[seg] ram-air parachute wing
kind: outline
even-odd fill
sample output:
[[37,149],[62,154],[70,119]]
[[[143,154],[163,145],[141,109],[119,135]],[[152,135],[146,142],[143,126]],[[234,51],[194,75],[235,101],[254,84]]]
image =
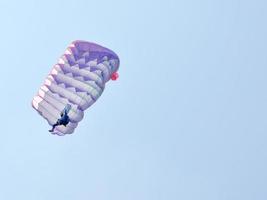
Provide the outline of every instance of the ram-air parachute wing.
[[43,117],[47,120],[50,125],[55,124],[60,117],[60,113],[65,109],[67,109],[70,120],[66,127],[62,126],[57,126],[55,129],[54,134],[61,135],[69,134],[73,133],[79,122],[83,119],[84,111],[94,103],[101,95],[105,87],[105,83],[111,79],[115,81],[118,77],[117,71],[119,67],[119,58],[114,52],[97,44],[84,41],[73,41],[65,52],[60,58],[57,64],[55,64],[50,73],[46,78],[43,85],[40,88],[36,96],[33,97],[32,104],[33,108]]

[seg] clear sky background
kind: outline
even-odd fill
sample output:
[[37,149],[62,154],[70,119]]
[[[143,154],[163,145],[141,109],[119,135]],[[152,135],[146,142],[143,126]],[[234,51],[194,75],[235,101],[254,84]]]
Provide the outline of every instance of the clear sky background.
[[[0,200],[179,200],[267,200],[267,195],[267,78],[267,4],[265,0],[201,0],[127,1],[123,0],[103,1],[99,0],[47,1],[2,1],[0,3],[0,36],[1,76],[0,83],[1,95],[0,184]],[[31,106],[31,101],[53,65],[71,42],[77,39],[92,41],[114,50],[121,58],[120,77],[117,82],[108,82],[101,98],[86,112],[84,120],[80,123],[74,134],[63,137],[53,136],[48,133],[49,125]]]

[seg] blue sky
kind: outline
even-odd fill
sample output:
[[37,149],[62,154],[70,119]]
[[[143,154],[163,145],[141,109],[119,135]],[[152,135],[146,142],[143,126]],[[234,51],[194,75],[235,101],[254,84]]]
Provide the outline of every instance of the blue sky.
[[[267,57],[266,1],[210,0],[198,1],[194,0],[180,1],[171,0],[159,1],[87,1],[83,0],[69,1],[28,1],[0,1],[0,22],[1,26],[0,39],[1,70],[2,74],[0,81],[2,113],[0,117],[2,124],[0,146],[0,199],[9,200],[72,200],[83,199],[106,200],[244,200],[267,200],[267,152],[266,139],[267,97],[266,93]],[[62,137],[53,136],[48,133],[49,125],[31,108],[31,101],[53,65],[71,41],[77,39],[92,41],[114,50],[121,58],[120,77],[118,81],[107,83],[106,89],[100,99],[86,112],[85,117],[73,135]]]

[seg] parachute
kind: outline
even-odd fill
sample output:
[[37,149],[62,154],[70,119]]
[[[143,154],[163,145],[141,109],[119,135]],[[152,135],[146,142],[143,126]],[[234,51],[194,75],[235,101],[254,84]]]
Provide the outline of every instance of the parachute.
[[55,124],[60,117],[60,115],[66,108],[67,110],[70,121],[66,126],[61,125],[56,127],[53,133],[60,136],[73,133],[78,124],[84,118],[84,111],[97,101],[97,100],[101,95],[105,87],[105,85],[110,79],[115,80],[118,78],[119,58],[114,52],[97,44],[85,41],[74,41],[69,46],[63,55],[59,58],[58,63],[55,64],[37,93],[32,100],[32,107],[51,125]]

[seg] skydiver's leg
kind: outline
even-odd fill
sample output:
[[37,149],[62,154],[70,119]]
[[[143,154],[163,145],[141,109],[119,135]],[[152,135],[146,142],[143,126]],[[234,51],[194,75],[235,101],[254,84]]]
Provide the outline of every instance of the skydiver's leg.
[[57,125],[58,124],[55,124],[53,125],[51,130],[48,131],[50,132],[54,132],[54,130]]
[[59,120],[58,120],[56,124],[53,125],[51,130],[48,131],[50,132],[54,132],[55,127],[59,125],[60,125]]

